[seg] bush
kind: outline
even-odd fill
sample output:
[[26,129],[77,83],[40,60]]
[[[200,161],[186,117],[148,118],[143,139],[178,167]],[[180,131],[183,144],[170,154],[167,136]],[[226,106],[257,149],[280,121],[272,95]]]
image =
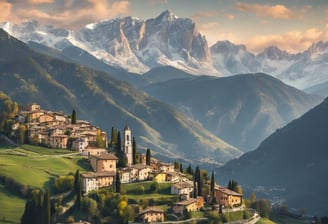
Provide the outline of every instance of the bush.
[[66,218],[66,223],[74,223],[74,221],[75,221],[73,216],[68,216],[67,220]]
[[157,193],[159,189],[159,183],[157,182],[153,182],[150,187],[151,194],[152,193]]
[[140,185],[140,186],[137,191],[138,194],[144,194],[145,190],[145,189],[143,185]]
[[74,176],[70,175],[71,176],[60,176],[60,177],[56,179],[54,184],[56,193],[60,193],[71,190],[73,189],[74,181]]
[[8,191],[20,197],[26,198],[26,199],[30,197],[31,195],[31,193],[34,188],[28,185],[21,184],[21,183],[10,177],[5,176],[1,176],[0,179],[0,183],[2,183]]

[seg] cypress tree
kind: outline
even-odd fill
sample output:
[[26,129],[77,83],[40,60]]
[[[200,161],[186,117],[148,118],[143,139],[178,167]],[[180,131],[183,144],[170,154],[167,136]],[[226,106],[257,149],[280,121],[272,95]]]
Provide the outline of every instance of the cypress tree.
[[75,174],[74,181],[74,193],[76,197],[75,204],[76,207],[79,211],[81,207],[81,200],[82,196],[81,187],[81,179],[79,171],[79,169],[78,169]]
[[197,182],[196,181],[196,176],[194,176],[193,185],[193,197],[196,198],[197,198],[198,194]]
[[117,131],[115,127],[112,127],[111,131],[111,135],[110,146],[115,149],[117,141]]
[[202,183],[201,178],[199,165],[198,167],[197,165],[195,173],[197,185],[198,190],[197,188],[197,190],[198,196],[202,196]]
[[148,165],[150,165],[151,156],[151,152],[149,148],[147,148],[146,155],[146,165],[150,166]]
[[211,179],[210,186],[210,190],[212,203],[214,203],[215,198],[214,200],[215,181],[214,176],[214,171],[212,171]]
[[133,159],[132,164],[136,164],[137,151],[136,147],[137,149],[135,137],[133,135],[132,144],[132,157]]
[[51,216],[51,212],[50,214],[51,209],[50,202],[50,192],[48,191],[46,191],[43,198],[42,213],[42,223],[45,224],[50,224]]
[[120,131],[118,131],[117,136],[117,142],[116,140],[117,144],[116,146],[116,150],[118,153],[122,152],[121,139]]
[[120,179],[119,172],[116,172],[116,180],[115,185],[116,189],[115,187],[116,193],[120,193],[121,188],[121,184]]
[[77,117],[75,109],[73,109],[71,117],[71,124],[76,124],[77,118]]

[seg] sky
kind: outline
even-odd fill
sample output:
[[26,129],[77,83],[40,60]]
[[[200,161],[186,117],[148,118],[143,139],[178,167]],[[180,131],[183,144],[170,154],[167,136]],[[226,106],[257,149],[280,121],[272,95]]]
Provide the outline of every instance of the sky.
[[7,21],[14,23],[19,23],[30,20],[36,20],[43,24],[52,25],[56,27],[62,27],[73,30],[77,30],[90,23],[120,17],[130,16],[139,18],[144,20],[157,17],[163,10],[168,10],[181,18],[190,18],[195,22],[197,29],[201,34],[206,36],[209,46],[220,40],[228,40],[236,44],[245,44],[247,49],[255,53],[262,51],[267,46],[276,46],[291,53],[295,53],[303,51],[317,41],[328,41],[328,0],[290,0],[286,1],[276,0],[0,0],[0,22]]

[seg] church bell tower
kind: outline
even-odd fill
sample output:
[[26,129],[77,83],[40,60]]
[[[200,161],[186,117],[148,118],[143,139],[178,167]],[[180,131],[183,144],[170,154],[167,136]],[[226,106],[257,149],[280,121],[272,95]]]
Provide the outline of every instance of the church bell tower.
[[127,164],[128,166],[132,165],[133,160],[132,149],[132,140],[131,131],[127,124],[124,129],[124,135],[123,150],[127,158]]

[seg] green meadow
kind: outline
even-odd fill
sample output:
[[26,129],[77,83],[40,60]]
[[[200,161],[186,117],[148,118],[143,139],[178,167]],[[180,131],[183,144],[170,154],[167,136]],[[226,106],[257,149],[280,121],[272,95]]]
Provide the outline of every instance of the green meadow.
[[[70,174],[74,174],[78,168],[82,172],[91,170],[88,160],[76,153],[67,150],[51,149],[27,145],[23,145],[16,148],[11,148],[2,146],[0,149],[0,176],[5,176],[13,178],[16,181],[22,184],[34,187],[52,190],[52,183],[57,177]],[[24,210],[25,203],[25,199],[16,196],[2,185],[0,185],[0,223],[20,223],[20,218]]]

